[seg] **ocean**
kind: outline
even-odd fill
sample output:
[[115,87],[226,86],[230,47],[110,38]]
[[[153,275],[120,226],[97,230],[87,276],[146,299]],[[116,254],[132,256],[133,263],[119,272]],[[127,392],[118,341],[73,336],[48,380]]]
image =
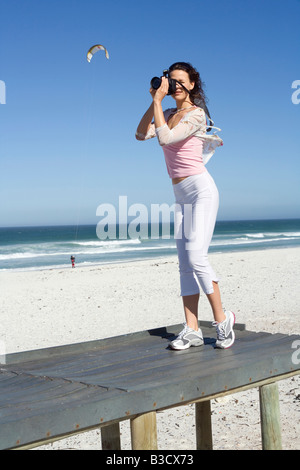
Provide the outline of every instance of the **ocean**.
[[[165,233],[161,226],[158,238],[152,239],[149,225],[148,237],[143,230],[143,237],[133,238],[118,237],[118,230],[116,239],[101,240],[96,235],[96,225],[81,225],[79,226],[53,226],[0,228],[0,271],[7,270],[36,270],[72,267],[71,256],[75,256],[75,267],[108,264],[170,256],[176,254],[176,246],[173,234],[173,229],[171,225],[170,236],[165,238],[161,235]],[[300,219],[293,219],[281,220],[217,221],[209,253],[255,250],[262,250],[300,246]]]

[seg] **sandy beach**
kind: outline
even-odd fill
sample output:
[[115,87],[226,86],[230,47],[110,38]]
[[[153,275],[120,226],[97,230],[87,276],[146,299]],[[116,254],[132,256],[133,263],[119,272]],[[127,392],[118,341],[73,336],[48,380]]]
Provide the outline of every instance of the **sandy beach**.
[[[184,322],[182,301],[179,295],[179,278],[177,257],[170,257],[162,259],[157,259],[89,267],[20,272],[0,272],[1,293],[0,298],[1,317],[0,324],[0,339],[5,345],[7,353],[40,348],[104,338],[141,330]],[[220,254],[216,253],[210,255],[210,261],[220,278],[223,306],[234,311],[239,323],[245,323],[248,330],[286,333],[300,335],[300,297],[299,292],[300,248],[269,250]],[[258,389],[214,400],[212,406],[214,449],[261,449]],[[195,449],[194,405],[189,405],[158,413],[158,444],[160,449]],[[283,449],[300,449],[300,380],[297,376],[279,383]],[[42,447],[46,449],[101,449],[100,429],[79,435]],[[207,299],[203,294],[200,301],[199,318],[203,320],[213,320]],[[122,448],[130,450],[130,439],[129,422],[122,422]]]

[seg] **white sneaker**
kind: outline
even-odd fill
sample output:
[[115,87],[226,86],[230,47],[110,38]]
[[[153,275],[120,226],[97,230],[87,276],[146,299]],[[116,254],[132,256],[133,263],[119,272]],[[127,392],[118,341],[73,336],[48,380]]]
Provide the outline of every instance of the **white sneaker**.
[[217,336],[217,340],[215,346],[217,348],[226,349],[232,346],[235,340],[235,334],[233,330],[233,327],[235,323],[235,316],[233,312],[229,311],[225,311],[226,318],[223,322],[217,323],[219,322],[213,322],[212,325],[216,327]]
[[196,331],[189,327],[184,322],[184,328],[174,340],[170,342],[170,347],[175,350],[184,350],[189,348],[192,346],[200,346],[204,344],[204,342],[202,332],[200,328]]

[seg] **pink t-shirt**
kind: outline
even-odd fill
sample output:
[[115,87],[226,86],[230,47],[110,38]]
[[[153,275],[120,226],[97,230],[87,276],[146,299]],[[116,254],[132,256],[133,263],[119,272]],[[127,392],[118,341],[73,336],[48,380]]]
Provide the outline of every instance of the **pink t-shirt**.
[[[146,135],[138,134],[138,137],[143,140],[149,139],[156,136],[164,152],[167,168],[170,178],[175,178],[189,176],[206,172],[205,165],[214,152],[215,147],[223,144],[222,140],[216,135],[207,136],[206,131],[206,118],[204,110],[198,107],[194,107],[191,111],[186,113],[177,125],[171,129],[165,124],[157,129],[152,122]],[[176,109],[167,109],[163,114],[167,123],[169,118],[176,110]],[[205,146],[205,156],[203,152]]]
[[202,173],[202,172],[206,171],[202,158],[203,142],[195,136],[191,136],[184,140],[176,143],[167,144],[162,147],[164,154],[167,168],[170,178],[179,178],[185,176],[189,176]]

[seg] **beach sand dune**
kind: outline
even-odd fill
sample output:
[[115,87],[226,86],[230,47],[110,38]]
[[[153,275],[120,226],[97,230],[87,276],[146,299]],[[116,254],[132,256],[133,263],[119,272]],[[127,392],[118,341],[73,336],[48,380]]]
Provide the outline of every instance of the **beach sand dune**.
[[[176,257],[163,258],[91,267],[20,272],[0,272],[1,293],[0,298],[1,317],[0,324],[0,341],[5,345],[7,353],[98,339],[183,322],[182,300],[179,295],[178,261]],[[211,254],[210,261],[220,278],[223,306],[234,311],[239,323],[245,323],[248,330],[300,334],[299,280],[300,258],[300,248],[289,248],[272,250]],[[255,389],[213,401],[211,406],[215,449],[257,449],[261,448],[258,390]],[[194,405],[190,405],[158,413],[158,440],[160,449],[195,449]],[[279,383],[283,446],[286,449],[300,449],[300,381],[298,376]],[[43,447],[47,449],[101,449],[100,430],[78,435]],[[201,294],[199,319],[212,321],[211,311],[205,296]],[[129,422],[122,422],[122,448],[130,449]]]

